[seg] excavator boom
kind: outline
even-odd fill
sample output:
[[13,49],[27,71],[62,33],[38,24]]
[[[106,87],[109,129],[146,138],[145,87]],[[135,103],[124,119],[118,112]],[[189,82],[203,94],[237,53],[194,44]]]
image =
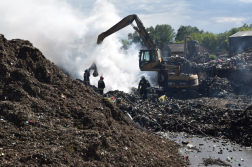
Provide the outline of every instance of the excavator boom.
[[[146,45],[147,49],[155,49],[156,47],[155,43],[154,43],[152,38],[149,35],[140,19],[135,15],[134,14],[126,17],[112,27],[108,30],[107,31],[102,33],[98,36],[97,43],[98,44],[100,44],[104,39],[105,38],[110,35],[116,32],[129,25],[129,24],[137,31],[144,41],[145,45]],[[137,25],[137,27],[133,25],[133,21],[135,21]]]

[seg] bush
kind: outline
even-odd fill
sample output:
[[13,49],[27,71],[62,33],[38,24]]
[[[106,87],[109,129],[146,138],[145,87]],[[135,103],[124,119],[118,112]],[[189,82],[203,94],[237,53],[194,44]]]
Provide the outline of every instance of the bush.
[[216,59],[216,55],[214,54],[212,54],[208,57],[211,59]]

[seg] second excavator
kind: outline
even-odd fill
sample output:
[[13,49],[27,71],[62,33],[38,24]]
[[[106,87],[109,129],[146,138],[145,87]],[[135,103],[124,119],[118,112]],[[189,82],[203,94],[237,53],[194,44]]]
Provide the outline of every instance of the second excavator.
[[[168,57],[166,47],[168,47],[167,44],[160,45],[156,45],[153,39],[149,35],[140,19],[134,14],[126,17],[112,27],[108,30],[104,32],[99,35],[97,40],[97,44],[100,44],[106,37],[127,26],[130,25],[137,31],[142,38],[145,45],[147,49],[139,50],[139,67],[141,71],[156,71],[158,76],[158,84],[166,90],[170,88],[183,88],[181,89],[190,88],[198,85],[198,76],[193,74],[187,74],[181,73],[181,68],[182,70],[183,65],[170,65],[165,61],[165,57]],[[134,20],[137,25],[136,27],[133,23]]]

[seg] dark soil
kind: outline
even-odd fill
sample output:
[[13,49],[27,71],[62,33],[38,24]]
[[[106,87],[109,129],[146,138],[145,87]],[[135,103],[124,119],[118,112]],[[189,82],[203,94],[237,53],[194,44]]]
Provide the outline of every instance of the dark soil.
[[95,166],[151,166],[155,167],[160,166],[186,166],[178,155],[178,151],[179,145],[164,138],[161,138],[151,133],[147,133],[139,129],[134,128],[119,108],[98,94],[92,88],[87,87],[77,80],[73,80],[62,72],[60,68],[47,59],[43,54],[28,41],[18,39],[12,40],[6,40],[3,35],[0,35],[0,160],[1,166],[86,166],[90,167]]

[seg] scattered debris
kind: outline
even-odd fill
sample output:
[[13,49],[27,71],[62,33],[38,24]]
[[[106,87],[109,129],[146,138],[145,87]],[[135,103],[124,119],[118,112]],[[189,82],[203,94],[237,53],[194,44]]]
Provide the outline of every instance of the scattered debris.
[[[128,94],[121,91],[111,91],[106,93],[107,98],[112,97],[116,99],[120,99],[121,103],[116,105],[125,113],[129,113],[133,120],[146,129],[153,132],[163,131],[186,132],[190,134],[208,136],[212,136],[224,138],[228,138],[238,143],[240,143],[246,146],[251,146],[251,140],[252,136],[251,131],[251,126],[252,121],[251,117],[252,109],[248,104],[243,103],[245,109],[240,108],[238,109],[230,108],[227,104],[238,104],[242,102],[240,95],[233,94],[221,101],[217,98],[206,98],[181,100],[168,97],[168,101],[165,103],[158,101],[159,96],[156,94],[150,94],[147,101],[142,101],[138,93],[133,89],[131,94]],[[224,100],[226,104],[222,104]]]
[[204,161],[203,162],[205,166],[213,165],[224,166],[230,166],[231,167],[232,165],[226,163],[219,158],[218,159],[206,158],[202,160]]

